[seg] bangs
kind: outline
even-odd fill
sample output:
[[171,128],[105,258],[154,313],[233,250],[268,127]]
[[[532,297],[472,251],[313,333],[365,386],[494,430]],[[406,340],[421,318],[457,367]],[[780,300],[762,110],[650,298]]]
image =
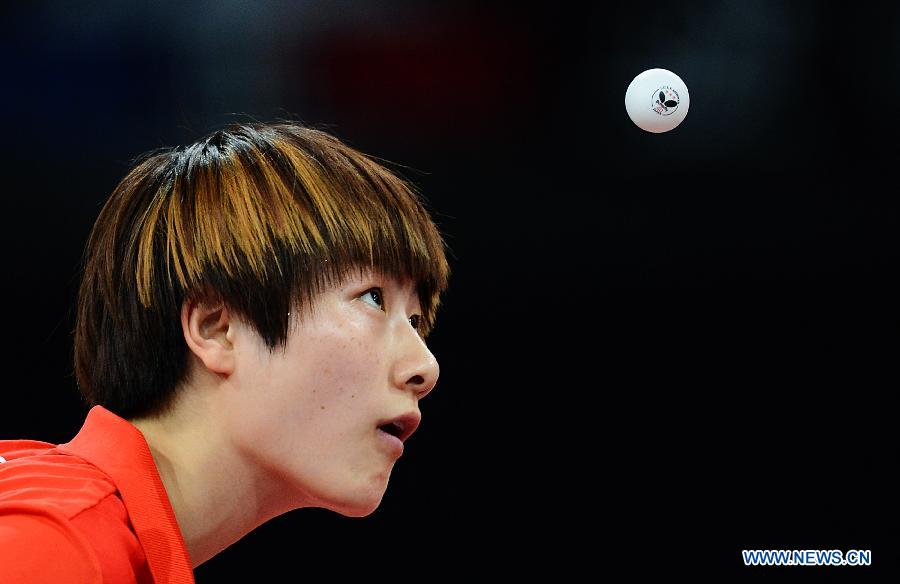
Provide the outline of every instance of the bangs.
[[442,239],[416,191],[408,183],[364,155],[321,131],[289,125],[239,126],[219,132],[185,150],[171,153],[170,180],[163,182],[146,216],[138,257],[138,293],[143,304],[150,308],[159,269],[188,296],[196,296],[210,284],[224,300],[256,322],[261,318],[278,326],[263,337],[280,338],[281,320],[247,297],[249,289],[270,300],[280,310],[296,302],[301,308],[326,287],[339,283],[352,269],[368,269],[414,282],[422,310],[421,334],[427,335],[434,325],[440,294],[446,289],[449,273]]

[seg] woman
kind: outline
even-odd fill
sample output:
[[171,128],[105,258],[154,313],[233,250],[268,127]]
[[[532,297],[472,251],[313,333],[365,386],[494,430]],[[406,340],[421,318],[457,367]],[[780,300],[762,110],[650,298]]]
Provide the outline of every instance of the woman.
[[231,126],[187,147],[148,154],[124,177],[103,208],[86,245],[75,332],[75,372],[79,388],[91,409],[80,432],[71,442],[57,446],[29,440],[0,441],[0,567],[6,582],[193,582],[192,570],[273,517],[304,507],[323,507],[351,517],[371,514],[381,502],[393,466],[421,419],[418,402],[434,388],[439,366],[425,343],[449,275],[441,235],[416,194],[406,183],[364,155],[323,132],[293,124]]

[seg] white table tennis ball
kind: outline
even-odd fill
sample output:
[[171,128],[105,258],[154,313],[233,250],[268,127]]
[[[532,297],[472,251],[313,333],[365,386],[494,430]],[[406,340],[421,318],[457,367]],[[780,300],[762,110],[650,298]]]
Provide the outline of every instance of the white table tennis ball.
[[679,76],[667,70],[657,68],[645,71],[636,76],[626,90],[625,99],[626,112],[632,121],[643,130],[654,133],[668,132],[678,126],[686,117],[690,103],[688,89]]

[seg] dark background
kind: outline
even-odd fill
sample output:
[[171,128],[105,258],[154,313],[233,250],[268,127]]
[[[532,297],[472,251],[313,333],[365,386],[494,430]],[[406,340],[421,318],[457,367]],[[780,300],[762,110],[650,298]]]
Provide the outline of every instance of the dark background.
[[[421,404],[425,421],[395,468],[382,506],[367,519],[348,519],[323,510],[299,510],[269,522],[196,570],[197,582],[298,580],[311,574],[395,578],[495,576],[593,579],[626,571],[634,576],[868,579],[897,570],[897,468],[898,242],[897,164],[900,109],[900,19],[895,8],[881,3],[737,2],[505,5],[459,2],[22,2],[2,8],[2,181],[7,207],[4,230],[5,404],[0,411],[0,437],[67,442],[87,414],[72,377],[71,334],[81,251],[101,205],[138,153],[188,142],[230,122],[289,118],[322,127],[413,181],[426,196],[451,250],[452,281],[430,344],[442,366],[439,388]],[[624,91],[635,75],[654,66],[677,72],[690,89],[690,114],[675,131],[656,135],[637,129],[624,112]],[[872,549],[871,568],[743,568],[740,549]]]

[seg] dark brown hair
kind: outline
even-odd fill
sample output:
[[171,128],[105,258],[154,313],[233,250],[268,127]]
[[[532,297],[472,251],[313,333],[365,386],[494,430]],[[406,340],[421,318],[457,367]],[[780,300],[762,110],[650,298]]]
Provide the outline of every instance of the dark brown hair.
[[286,343],[291,309],[302,310],[324,287],[338,283],[351,269],[366,268],[415,282],[422,310],[420,333],[426,337],[434,324],[436,311],[449,274],[442,237],[412,186],[365,155],[324,132],[294,124],[240,124],[214,133],[189,146],[147,153],[115,188],[100,212],[85,249],[74,336],[74,368],[79,390],[90,406],[101,405],[125,419],[165,413],[187,373],[188,356],[179,313],[185,300],[219,299],[257,331],[271,350]]

